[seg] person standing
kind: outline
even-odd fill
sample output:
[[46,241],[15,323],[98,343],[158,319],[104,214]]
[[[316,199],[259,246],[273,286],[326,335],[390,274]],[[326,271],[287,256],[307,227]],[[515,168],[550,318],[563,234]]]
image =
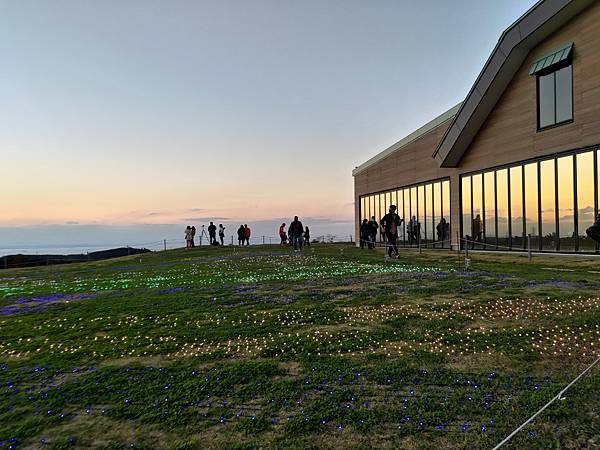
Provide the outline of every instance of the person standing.
[[191,234],[190,239],[191,237],[190,246],[192,248],[196,247],[195,246],[195,240],[196,230],[195,226],[192,226],[191,229]]
[[310,247],[310,231],[308,226],[305,227],[304,236],[304,242],[306,246]]
[[379,227],[379,226],[375,218],[375,216],[372,216],[370,221],[368,223],[368,229],[369,249],[374,249],[376,245],[376,240]]
[[237,232],[238,236],[238,242],[239,246],[243,246],[245,241],[246,232],[245,231],[244,225],[240,225],[240,226]]
[[396,212],[396,205],[390,205],[388,213],[381,219],[382,227],[384,231],[386,237],[388,249],[388,257],[392,257],[392,252],[394,252],[396,257],[399,257],[399,254],[397,246],[398,228],[401,224],[402,220]]
[[208,231],[209,235],[210,245],[215,245],[217,244],[216,235],[216,231],[217,229],[213,222],[211,221],[208,227]]
[[286,246],[287,244],[287,240],[288,238],[285,229],[286,224],[285,223],[281,223],[283,224],[279,227],[280,246]]
[[482,242],[482,222],[480,214],[477,214],[472,224],[472,232],[474,241],[481,242]]
[[302,237],[304,229],[302,223],[296,215],[293,222],[290,225],[289,231],[293,244],[295,252],[296,250],[297,252],[302,245]]
[[411,247],[416,240],[417,228],[417,221],[415,216],[413,215],[408,225],[408,232],[409,244]]
[[360,226],[359,232],[360,242],[360,248],[364,250],[365,244],[370,248],[369,231],[369,221],[365,218],[362,222]]
[[191,227],[188,225],[185,230],[185,235],[184,233],[186,244],[186,249],[189,249],[190,247],[191,233]]
[[444,217],[442,217],[436,227],[437,235],[437,239],[439,242],[443,242],[446,238],[446,221]]
[[219,224],[219,238],[222,246],[224,245],[225,229],[226,228],[222,225],[224,224]]
[[250,227],[246,224],[245,225],[245,235],[246,245],[249,245],[250,243],[251,231]]

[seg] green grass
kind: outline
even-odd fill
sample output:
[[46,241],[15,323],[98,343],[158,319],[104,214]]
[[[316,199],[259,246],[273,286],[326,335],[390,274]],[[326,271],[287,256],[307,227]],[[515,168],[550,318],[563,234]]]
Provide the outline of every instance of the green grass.
[[[491,448],[555,395],[600,353],[600,312],[598,259],[537,257],[529,264],[524,256],[471,254],[471,270],[465,273],[457,253],[446,252],[405,252],[400,260],[385,261],[382,254],[339,245],[321,245],[296,255],[278,247],[178,250],[95,263],[0,271],[0,448],[273,448],[434,448]],[[600,370],[596,368],[511,442],[513,448],[591,448],[599,446]]]

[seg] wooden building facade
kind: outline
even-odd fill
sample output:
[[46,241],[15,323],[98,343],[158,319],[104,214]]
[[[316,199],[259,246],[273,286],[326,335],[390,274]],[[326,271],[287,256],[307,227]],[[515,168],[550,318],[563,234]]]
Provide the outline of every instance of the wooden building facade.
[[[358,167],[354,171],[356,236],[362,220],[374,216],[378,221],[387,211],[390,204],[395,204],[404,222],[399,235],[400,245],[455,248],[459,245],[482,249],[525,250],[529,244],[535,251],[598,252],[598,246],[584,233],[598,215],[600,188],[600,26],[600,2],[585,0],[541,0],[505,31],[464,101]],[[406,229],[412,216],[418,224],[418,237]]]

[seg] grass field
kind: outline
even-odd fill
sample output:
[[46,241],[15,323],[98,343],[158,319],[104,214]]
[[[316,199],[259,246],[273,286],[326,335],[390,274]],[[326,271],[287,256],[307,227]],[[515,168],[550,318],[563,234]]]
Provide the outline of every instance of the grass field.
[[[380,252],[361,251],[349,246],[321,245],[297,255],[279,247],[179,250],[96,263],[0,271],[0,448],[334,448],[491,448],[555,395],[600,353],[600,258],[537,257],[529,264],[526,257],[471,254],[471,269],[466,273],[456,253],[403,253],[402,259],[386,262]],[[600,370],[598,366],[518,435],[507,448],[600,448]]]

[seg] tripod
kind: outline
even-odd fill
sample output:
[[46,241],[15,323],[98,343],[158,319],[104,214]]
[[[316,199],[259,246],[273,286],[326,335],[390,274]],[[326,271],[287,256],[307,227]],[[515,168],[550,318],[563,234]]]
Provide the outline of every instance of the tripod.
[[201,233],[199,237],[199,243],[200,247],[202,245],[203,237],[206,237],[209,241],[210,243],[209,237],[204,227],[204,225],[202,225]]

